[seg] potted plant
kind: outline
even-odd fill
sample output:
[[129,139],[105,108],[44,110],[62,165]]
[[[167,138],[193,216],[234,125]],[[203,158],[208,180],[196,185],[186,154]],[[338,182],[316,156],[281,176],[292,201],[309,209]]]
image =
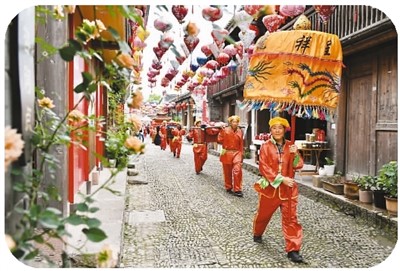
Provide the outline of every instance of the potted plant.
[[349,199],[358,200],[359,198],[359,187],[357,182],[356,180],[361,177],[360,176],[356,176],[349,180],[345,180],[344,183],[344,196]]
[[335,165],[334,161],[330,158],[329,157],[325,157],[325,159],[326,163],[325,163],[324,167],[326,174],[326,176],[333,176],[335,171]]
[[335,194],[342,195],[343,195],[344,191],[344,182],[342,174],[342,172],[338,171],[337,173],[332,176],[329,176],[323,177],[322,183],[322,187],[323,189]]
[[397,172],[397,161],[390,161],[382,166],[378,173],[378,178],[377,182],[382,186],[385,193],[384,199],[385,197],[386,208],[390,214],[397,215],[397,205],[398,189],[397,185],[398,181]]
[[366,175],[362,176],[358,176],[352,180],[358,185],[359,189],[359,201],[365,203],[372,203],[373,199],[373,193],[371,189],[376,182],[376,176]]

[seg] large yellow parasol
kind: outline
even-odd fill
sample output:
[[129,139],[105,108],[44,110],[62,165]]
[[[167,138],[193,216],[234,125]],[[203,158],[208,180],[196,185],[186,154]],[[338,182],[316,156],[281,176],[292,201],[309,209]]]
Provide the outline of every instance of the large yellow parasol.
[[239,105],[240,109],[256,110],[269,109],[273,113],[287,111],[290,115],[299,117],[331,120],[338,103],[341,84],[342,62],[342,50],[340,41],[337,35],[311,30],[294,30],[268,33],[259,39],[249,63],[248,72],[244,86],[244,99]]

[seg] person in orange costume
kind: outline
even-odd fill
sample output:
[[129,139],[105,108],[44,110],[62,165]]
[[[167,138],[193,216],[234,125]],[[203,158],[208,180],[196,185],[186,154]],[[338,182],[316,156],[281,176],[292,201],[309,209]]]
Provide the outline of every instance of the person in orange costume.
[[174,157],[179,158],[180,158],[180,156],[182,145],[182,135],[183,137],[186,133],[187,132],[183,129],[182,128],[180,124],[178,124],[173,130],[172,132],[173,136],[174,136],[172,140],[173,148],[173,153]]
[[161,150],[165,150],[167,145],[167,122],[165,121],[163,121],[162,125],[160,127],[161,138],[161,142],[160,146]]
[[194,123],[196,128],[192,128],[188,134],[187,137],[189,139],[193,139],[193,150],[194,158],[195,170],[196,174],[199,174],[201,170],[202,171],[204,163],[206,162],[208,153],[207,144],[205,141],[205,127],[201,127],[201,120],[198,120]]
[[279,117],[274,117],[269,122],[271,138],[262,145],[260,149],[259,164],[259,170],[262,178],[253,185],[259,196],[258,210],[254,217],[253,226],[253,240],[258,243],[262,243],[262,236],[272,216],[279,206],[281,212],[283,233],[286,245],[285,250],[289,259],[294,262],[303,262],[303,258],[299,253],[301,247],[303,235],[302,228],[297,219],[298,191],[298,186],[294,178],[295,170],[303,167],[303,160],[298,151],[296,145],[284,138],[286,129],[291,127],[286,119]]
[[243,197],[242,188],[242,173],[243,151],[243,133],[239,126],[240,119],[239,116],[233,115],[228,118],[229,126],[222,129],[218,134],[217,142],[222,145],[222,150],[220,156],[220,161],[222,164],[223,169],[224,181],[225,188],[228,193],[232,193],[232,188],[234,196]]

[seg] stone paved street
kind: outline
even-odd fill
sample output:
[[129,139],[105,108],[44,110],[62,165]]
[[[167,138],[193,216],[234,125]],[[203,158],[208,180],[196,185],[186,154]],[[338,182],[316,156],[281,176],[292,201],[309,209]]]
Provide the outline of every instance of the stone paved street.
[[284,267],[319,268],[341,268],[372,267],[384,261],[391,254],[396,242],[385,238],[379,231],[341,212],[334,210],[327,206],[300,195],[298,210],[299,221],[303,226],[304,240],[301,252],[307,263],[303,264],[295,264],[289,261],[284,250],[284,242],[281,230],[280,211],[276,212],[263,238],[265,243],[259,244],[252,241],[252,220],[257,207],[257,195],[252,186],[258,176],[244,169],[244,198],[239,198],[225,192],[222,179],[222,168],[217,156],[209,155],[203,171],[200,175],[195,174],[191,144],[183,143],[181,158],[174,158],[170,151],[161,151],[159,147],[149,143],[146,146],[146,153],[139,158],[136,167],[140,172],[137,178],[148,181],[148,184],[127,184],[126,208],[120,267],[151,268],[193,268],[197,267],[222,268],[280,268]]

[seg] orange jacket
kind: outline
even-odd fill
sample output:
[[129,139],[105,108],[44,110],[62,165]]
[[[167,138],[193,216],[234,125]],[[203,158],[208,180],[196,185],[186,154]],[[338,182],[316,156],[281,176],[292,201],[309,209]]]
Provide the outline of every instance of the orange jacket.
[[230,126],[220,130],[217,141],[220,145],[221,143],[223,149],[220,155],[220,161],[225,164],[233,164],[237,162],[242,162],[243,158],[243,133],[239,126],[235,132]]
[[[296,183],[293,187],[293,191],[287,186],[282,183],[284,177],[288,177],[293,178],[295,174],[295,169],[299,169],[303,167],[304,162],[300,154],[291,154],[289,148],[293,143],[287,140],[285,140],[283,147],[283,151],[281,155],[279,155],[278,148],[273,139],[270,139],[263,144],[260,149],[259,164],[259,171],[263,178],[263,181],[256,182],[254,186],[255,190],[270,198],[275,196],[275,193],[279,192],[279,197],[282,201],[288,199],[292,194],[292,198],[298,197],[298,187]],[[282,165],[281,171],[279,174],[279,162],[281,159]],[[266,185],[266,188],[261,187]]]

